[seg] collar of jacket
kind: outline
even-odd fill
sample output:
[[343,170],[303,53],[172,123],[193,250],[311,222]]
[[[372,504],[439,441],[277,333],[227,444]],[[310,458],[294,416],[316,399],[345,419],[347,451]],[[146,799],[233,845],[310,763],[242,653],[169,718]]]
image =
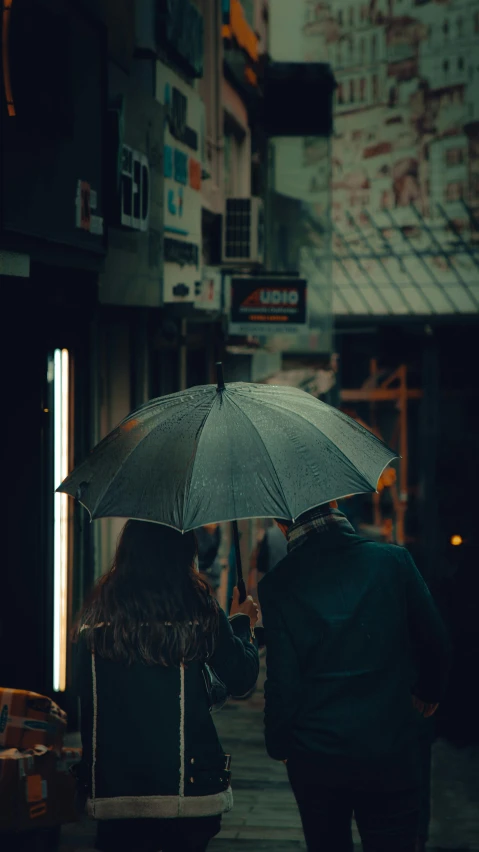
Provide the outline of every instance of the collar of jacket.
[[297,522],[290,527],[287,533],[288,545],[288,553],[305,543],[310,536],[317,533],[329,532],[335,529],[350,533],[354,533],[354,529],[345,516],[339,509],[323,506],[308,514],[308,519],[302,522]]

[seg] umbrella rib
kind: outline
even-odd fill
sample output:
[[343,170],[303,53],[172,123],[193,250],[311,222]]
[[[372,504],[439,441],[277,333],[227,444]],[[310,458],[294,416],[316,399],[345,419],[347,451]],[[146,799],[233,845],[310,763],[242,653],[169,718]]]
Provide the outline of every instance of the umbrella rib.
[[255,424],[249,416],[238,404],[232,397],[230,397],[232,402],[238,409],[248,420],[256,432],[263,446],[273,468],[284,502],[284,503],[290,514],[292,518],[293,517],[287,500],[278,474],[270,454],[262,437],[260,432]]
[[[359,472],[365,481],[376,489],[378,483],[371,484],[368,476],[361,467],[350,459],[346,452],[339,447],[324,431],[298,412],[291,410],[280,404],[276,400],[268,401],[268,404],[277,408],[283,411],[286,410],[290,415],[310,424],[312,428],[317,429],[323,436],[343,457],[351,465]],[[379,439],[371,432],[353,421],[355,427],[367,435],[373,443],[375,442],[391,453],[391,458],[385,465],[384,470],[393,459],[398,457],[383,441]],[[344,422],[348,425],[349,418],[342,412],[335,409],[336,413],[344,418],[348,418]]]
[[191,457],[193,459],[190,473],[189,482],[185,483],[185,487],[183,499],[183,522],[186,516],[185,512],[187,503],[189,499],[189,489],[191,486],[198,450],[199,444],[204,427],[213,409],[215,397],[212,402],[210,409],[205,415],[202,422],[198,428],[195,437],[195,445]]
[[[351,422],[371,439],[389,451],[391,450],[386,443],[380,439],[372,432],[347,415],[339,409],[334,408],[335,416],[343,420],[347,425],[351,426]],[[267,404],[289,412],[289,413],[298,414],[283,405],[273,396],[273,399],[268,400]],[[268,386],[272,388],[280,387],[282,392],[281,396],[286,398],[287,394],[282,391],[297,391],[298,389],[285,386]],[[315,398],[307,394],[314,401],[327,408],[332,408],[321,400]],[[300,398],[303,399],[304,391],[299,391]],[[239,388],[236,392],[241,395],[244,392]],[[308,422],[307,418],[302,415],[297,415]],[[312,423],[315,428],[321,428]],[[294,397],[299,394],[294,393]],[[269,387],[266,385],[263,387]]]
[[[100,505],[106,494],[113,484],[116,478],[124,466],[131,456],[143,442],[145,440],[151,436],[158,427],[158,425],[156,425],[146,434],[141,437],[137,444],[131,449],[114,474],[111,480],[107,484],[100,497],[96,502],[95,508],[92,513],[92,517],[97,508]],[[190,413],[191,409],[187,407],[183,415],[185,416]],[[203,400],[202,400],[193,408],[199,407]],[[178,423],[184,418],[179,417]],[[117,428],[121,429],[121,423]],[[163,426],[165,421],[164,420],[162,424]]]

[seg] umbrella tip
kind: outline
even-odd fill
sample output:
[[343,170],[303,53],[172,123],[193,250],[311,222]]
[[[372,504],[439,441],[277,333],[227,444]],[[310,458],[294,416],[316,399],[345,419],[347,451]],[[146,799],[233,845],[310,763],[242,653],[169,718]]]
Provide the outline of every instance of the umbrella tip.
[[225,388],[222,362],[216,362],[217,378],[217,390],[220,391],[224,390]]

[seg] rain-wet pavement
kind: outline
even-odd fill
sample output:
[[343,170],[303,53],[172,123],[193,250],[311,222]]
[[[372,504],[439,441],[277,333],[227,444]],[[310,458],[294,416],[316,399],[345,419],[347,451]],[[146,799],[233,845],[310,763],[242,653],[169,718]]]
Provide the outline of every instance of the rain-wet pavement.
[[[232,770],[235,805],[232,811],[224,817],[221,834],[210,843],[211,852],[297,852],[305,849],[299,816],[288,782],[284,765],[270,760],[264,750],[262,727],[264,663],[257,690],[249,700],[230,703],[215,719],[224,750],[232,754]],[[429,851],[444,850],[466,852],[479,852],[479,747],[456,749],[440,739],[433,745],[432,812]],[[81,823],[63,827],[61,852],[89,852],[93,847],[94,829],[91,822],[85,819]],[[69,735],[69,744],[78,744],[78,735]],[[361,848],[358,836],[355,831],[356,850]]]

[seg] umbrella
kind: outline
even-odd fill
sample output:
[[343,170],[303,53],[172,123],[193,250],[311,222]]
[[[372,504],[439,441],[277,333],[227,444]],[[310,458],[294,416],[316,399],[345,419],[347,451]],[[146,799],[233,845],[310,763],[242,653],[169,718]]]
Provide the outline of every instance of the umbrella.
[[370,432],[340,411],[296,388],[240,382],[224,384],[222,366],[218,363],[218,385],[199,386],[149,401],[125,418],[56,489],[75,497],[89,511],[91,519],[103,517],[122,517],[162,523],[183,532],[211,523],[232,521],[240,587],[244,595],[239,556],[238,520],[256,517],[267,517],[293,520],[309,509],[342,496],[375,491],[380,475],[396,454]]

